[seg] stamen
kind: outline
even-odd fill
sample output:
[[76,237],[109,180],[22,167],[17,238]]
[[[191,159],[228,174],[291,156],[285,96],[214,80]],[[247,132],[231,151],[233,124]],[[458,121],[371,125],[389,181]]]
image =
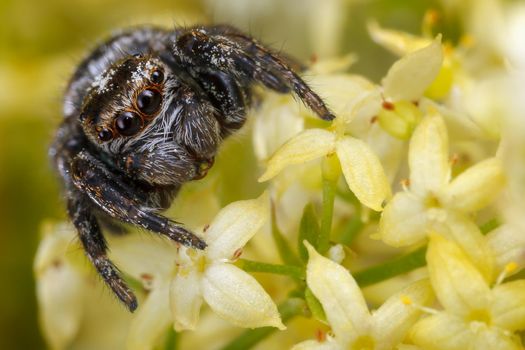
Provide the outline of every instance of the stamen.
[[234,262],[238,260],[242,254],[243,253],[243,249],[242,248],[238,248],[240,249],[237,249],[234,253],[232,257],[232,262]]
[[410,181],[409,179],[402,179],[400,183],[404,191],[407,192],[409,191]]
[[316,330],[316,334],[315,336],[318,342],[325,342],[327,338],[327,334],[323,330],[319,329]]
[[406,295],[402,295],[400,298],[401,301],[404,305],[416,308],[416,309],[426,313],[428,314],[435,315],[439,313],[439,311],[435,309],[427,307],[417,304],[415,304],[410,296]]
[[515,262],[510,262],[506,264],[503,270],[499,275],[497,279],[495,284],[496,286],[501,284],[506,277],[508,277],[509,274],[511,274],[518,269],[518,264]]

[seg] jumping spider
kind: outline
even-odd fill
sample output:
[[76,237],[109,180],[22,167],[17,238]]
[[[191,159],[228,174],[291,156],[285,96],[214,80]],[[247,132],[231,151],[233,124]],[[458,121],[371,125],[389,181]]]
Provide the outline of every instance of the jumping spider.
[[321,99],[290,67],[286,60],[231,26],[201,26],[171,30],[143,27],[119,33],[98,47],[79,65],[67,87],[63,109],[64,117],[49,153],[64,185],[69,216],[76,228],[84,250],[98,272],[119,299],[132,311],[137,307],[136,297],[123,280],[114,264],[108,259],[106,243],[100,227],[116,227],[115,223],[123,222],[141,227],[187,246],[204,250],[206,243],[179,224],[159,214],[160,210],[167,209],[183,182],[203,178],[211,166],[221,141],[244,124],[251,101],[251,88],[256,82],[280,93],[294,93],[322,119],[331,121],[334,117]]

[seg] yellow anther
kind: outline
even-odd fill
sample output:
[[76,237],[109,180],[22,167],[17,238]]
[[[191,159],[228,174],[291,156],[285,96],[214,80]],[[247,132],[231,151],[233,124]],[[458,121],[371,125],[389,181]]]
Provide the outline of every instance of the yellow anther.
[[404,179],[400,181],[400,183],[404,191],[407,192],[409,191],[410,181],[409,179]]
[[405,295],[402,295],[400,298],[402,303],[405,305],[411,305],[413,304],[412,300],[409,296]]
[[435,309],[423,306],[419,304],[415,304],[409,296],[404,295],[400,297],[401,301],[404,305],[412,307],[420,311],[425,313],[434,315],[438,313],[439,311]]
[[424,16],[422,23],[422,31],[425,37],[432,37],[432,30],[436,25],[440,19],[440,14],[437,10],[433,9],[428,9],[430,10],[427,10]]
[[507,276],[517,270],[519,266],[518,265],[516,262],[510,262],[508,263],[507,263],[502,271],[496,280],[495,285],[500,285]]
[[515,262],[509,262],[509,263],[505,265],[505,272],[508,274],[512,273],[518,269],[518,264]]
[[444,44],[443,42],[443,51],[445,56],[449,56],[453,54],[454,53],[454,49],[453,45],[449,42],[445,42]]
[[440,15],[438,11],[434,9],[430,9],[426,11],[423,21],[427,24],[432,25],[434,25],[439,21]]

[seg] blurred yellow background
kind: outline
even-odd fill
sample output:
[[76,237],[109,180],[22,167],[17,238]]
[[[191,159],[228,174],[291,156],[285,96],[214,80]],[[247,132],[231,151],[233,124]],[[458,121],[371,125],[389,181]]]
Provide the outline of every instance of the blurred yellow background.
[[[441,9],[437,1],[405,0],[348,1],[342,0],[201,0],[196,1],[172,0],[139,1],[95,0],[68,1],[64,0],[30,1],[0,0],[0,349],[33,349],[46,348],[39,333],[32,268],[32,262],[39,238],[39,227],[44,219],[60,220],[66,218],[58,184],[47,159],[47,149],[56,127],[61,119],[61,94],[75,66],[87,51],[117,28],[142,23],[169,26],[199,23],[228,23],[239,27],[278,50],[282,50],[306,62],[312,57],[328,57],[353,51],[366,59],[356,63],[351,70],[376,80],[383,76],[394,57],[371,42],[366,30],[367,19],[377,19],[382,25],[420,34],[421,20],[427,8]],[[449,40],[459,31],[454,17],[437,25]]]

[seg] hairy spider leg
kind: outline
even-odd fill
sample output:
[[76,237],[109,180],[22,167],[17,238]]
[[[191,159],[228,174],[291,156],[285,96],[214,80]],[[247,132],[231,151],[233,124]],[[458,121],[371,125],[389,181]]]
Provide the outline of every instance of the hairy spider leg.
[[251,38],[234,34],[229,36],[212,33],[208,36],[205,28],[194,28],[179,36],[173,48],[176,54],[181,56],[191,64],[204,64],[234,75],[240,74],[242,78],[254,80],[260,82],[268,88],[284,93],[289,92],[291,88],[303,102],[324,120],[333,120],[335,117],[318,95],[310,89],[308,85],[285,63],[265,48],[261,46]]
[[68,204],[68,212],[78,232],[81,243],[88,257],[102,278],[115,294],[127,307],[132,313],[137,307],[137,300],[135,295],[121,277],[119,271],[107,256],[107,245],[97,221],[91,210],[89,201],[80,194],[75,197],[70,197]]
[[73,177],[73,182],[77,188],[88,196],[97,207],[110,216],[125,222],[142,227],[153,232],[163,235],[174,241],[193,248],[202,249],[206,248],[206,243],[198,237],[177,223],[161,215],[155,213],[148,209],[141,206],[138,198],[134,198],[128,194],[133,193],[129,187],[119,180],[117,175],[112,175],[105,165],[94,158],[85,151],[82,151],[73,159],[71,168]]

